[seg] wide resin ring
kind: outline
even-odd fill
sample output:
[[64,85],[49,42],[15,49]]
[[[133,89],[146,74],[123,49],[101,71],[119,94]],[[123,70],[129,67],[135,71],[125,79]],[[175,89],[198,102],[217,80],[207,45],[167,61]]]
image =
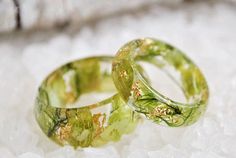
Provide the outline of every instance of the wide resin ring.
[[[145,38],[132,41],[123,46],[118,52],[113,62],[112,74],[114,83],[119,93],[127,104],[128,103],[135,111],[143,114],[148,118],[159,124],[163,124],[174,127],[189,125],[197,121],[200,116],[205,112],[209,94],[208,87],[205,78],[197,66],[185,55],[181,51],[166,43],[161,41],[149,38]],[[186,103],[181,103],[173,100],[161,94],[149,84],[137,68],[139,65],[139,61],[151,63],[167,73],[181,88],[187,101]],[[159,77],[153,74],[156,78],[157,81]]]
[[[62,66],[53,72],[44,80],[39,88],[35,108],[36,119],[42,130],[47,136],[57,143],[61,145],[69,144],[75,147],[99,146],[111,141],[118,141],[123,134],[131,133],[136,126],[140,117],[139,117],[137,113],[133,112],[130,108],[121,98],[118,94],[112,92],[116,92],[111,75],[111,67],[112,57],[101,56],[103,57],[95,57],[87,58],[71,62]],[[85,96],[92,92],[95,97],[100,94],[105,92],[114,94],[114,95],[97,103],[79,107],[75,107],[81,99],[86,101],[94,99]]]

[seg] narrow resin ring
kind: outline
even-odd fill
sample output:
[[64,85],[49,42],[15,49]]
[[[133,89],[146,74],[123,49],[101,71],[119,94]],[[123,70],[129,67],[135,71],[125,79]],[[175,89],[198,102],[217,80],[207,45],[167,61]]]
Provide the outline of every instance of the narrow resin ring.
[[50,74],[42,83],[39,88],[35,106],[35,113],[36,119],[43,132],[52,140],[61,145],[69,144],[75,147],[99,146],[111,141],[118,141],[123,134],[127,134],[134,130],[140,117],[137,113],[133,112],[118,94],[116,94],[109,98],[97,103],[76,108],[75,106],[83,95],[94,92],[100,93],[107,92],[116,92],[111,75],[111,69],[112,57],[106,56],[102,56],[100,57],[94,57],[82,59],[65,64]]
[[[121,48],[119,50],[113,62],[112,73],[114,83],[119,93],[126,103],[127,103],[136,111],[145,115],[149,119],[159,124],[162,124],[173,127],[189,125],[197,121],[200,116],[205,112],[209,94],[208,87],[205,79],[199,68],[185,55],[181,51],[166,43],[161,41],[149,38],[135,40],[128,43]],[[147,80],[142,75],[137,68],[139,65],[139,61],[153,64],[169,75],[181,88],[188,103],[182,103],[174,101],[167,97],[161,94],[147,83]]]

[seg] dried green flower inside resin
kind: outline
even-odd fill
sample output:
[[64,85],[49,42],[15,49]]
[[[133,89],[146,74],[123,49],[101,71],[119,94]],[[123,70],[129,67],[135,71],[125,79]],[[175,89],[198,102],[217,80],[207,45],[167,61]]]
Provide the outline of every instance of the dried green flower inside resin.
[[82,95],[87,94],[91,92],[95,92],[99,93],[104,92],[115,92],[115,88],[112,81],[110,67],[111,69],[111,57],[93,57],[72,62],[65,65],[56,70],[45,79],[39,89],[35,109],[36,119],[45,134],[54,141],[61,145],[69,144],[75,147],[101,146],[102,145],[112,141],[118,141],[123,134],[128,134],[134,130],[139,120],[139,117],[137,113],[132,111],[118,94],[115,95],[97,103],[81,107],[74,107]]
[[[112,70],[113,80],[119,93],[126,102],[130,104],[136,111],[143,114],[148,118],[159,124],[165,124],[173,127],[189,125],[197,121],[200,116],[205,112],[209,94],[208,87],[205,79],[199,68],[185,55],[181,51],[166,43],[150,38],[145,38],[132,41],[120,48],[113,62],[113,68]],[[186,98],[187,103],[183,103],[177,102],[161,94],[150,85],[140,72],[138,68],[139,67],[139,61],[150,63],[167,73],[181,88]]]

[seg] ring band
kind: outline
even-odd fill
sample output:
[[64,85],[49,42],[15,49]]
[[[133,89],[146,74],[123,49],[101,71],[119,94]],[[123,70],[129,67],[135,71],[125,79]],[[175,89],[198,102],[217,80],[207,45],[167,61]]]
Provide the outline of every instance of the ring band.
[[35,113],[36,119],[42,130],[50,139],[61,145],[69,144],[75,147],[99,146],[111,141],[118,141],[123,134],[127,134],[134,130],[140,118],[138,114],[132,111],[129,107],[118,94],[116,94],[109,98],[94,104],[81,107],[73,107],[82,95],[92,92],[110,92],[115,89],[111,76],[111,63],[113,58],[108,56],[101,56],[99,57],[92,57],[74,61],[62,66],[53,72],[44,80],[39,88],[35,106]]
[[[200,116],[205,112],[209,94],[208,87],[205,79],[199,68],[185,55],[179,50],[168,44],[161,41],[150,38],[145,38],[132,41],[121,47],[113,61],[112,74],[114,83],[119,93],[127,104],[128,103],[135,111],[143,114],[148,118],[159,124],[162,124],[173,127],[189,125],[197,121]],[[184,93],[187,103],[182,103],[174,101],[160,93],[149,85],[137,68],[138,64],[138,61],[148,62],[158,67],[174,79],[180,86]]]

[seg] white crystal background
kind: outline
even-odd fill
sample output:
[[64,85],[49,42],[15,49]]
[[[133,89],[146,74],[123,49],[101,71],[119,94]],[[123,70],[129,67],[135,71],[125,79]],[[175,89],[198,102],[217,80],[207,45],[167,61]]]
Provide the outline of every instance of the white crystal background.
[[[236,157],[236,59],[236,5],[221,2],[211,3],[200,2],[192,4],[154,5],[136,13],[122,15],[117,17],[107,18],[91,24],[83,26],[79,31],[71,33],[61,31],[30,34],[18,33],[11,35],[0,36],[0,130],[0,158],[74,158],[78,157],[85,158],[232,158]],[[204,117],[194,125],[183,128],[167,128],[145,121],[139,125],[135,132],[125,137],[119,143],[112,143],[100,148],[88,148],[75,150],[69,146],[59,147],[49,140],[43,134],[35,121],[32,109],[37,88],[41,80],[52,70],[63,63],[75,59],[93,55],[114,55],[118,48],[128,41],[140,37],[154,37],[169,42],[184,51],[201,69],[205,75],[210,89],[210,97],[209,106]]]

